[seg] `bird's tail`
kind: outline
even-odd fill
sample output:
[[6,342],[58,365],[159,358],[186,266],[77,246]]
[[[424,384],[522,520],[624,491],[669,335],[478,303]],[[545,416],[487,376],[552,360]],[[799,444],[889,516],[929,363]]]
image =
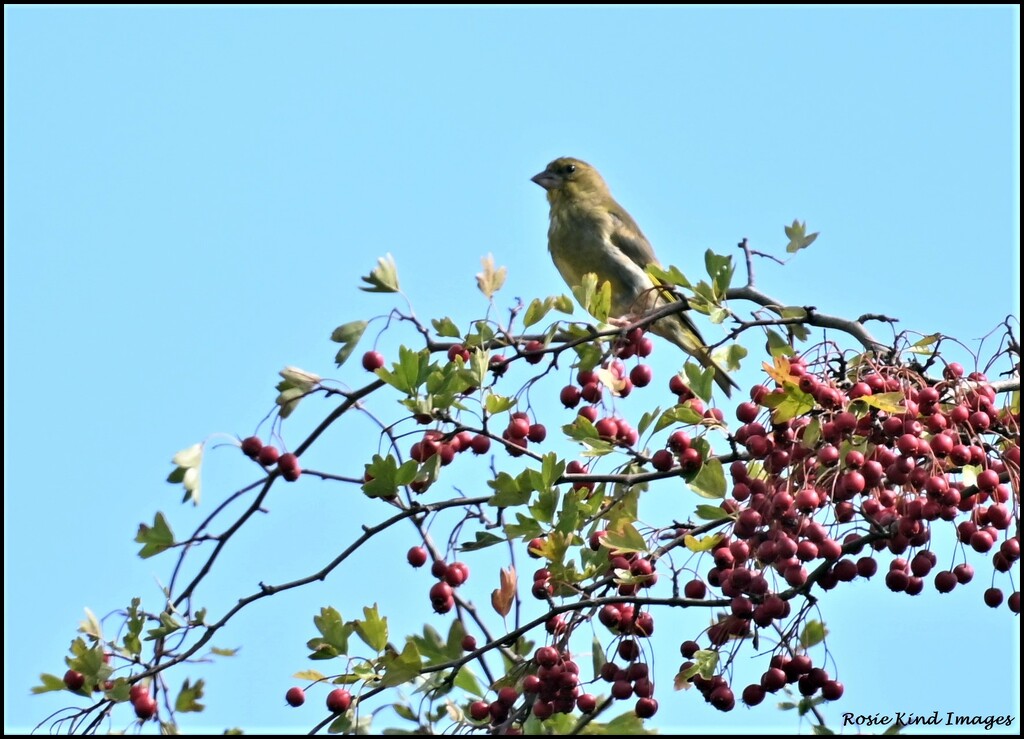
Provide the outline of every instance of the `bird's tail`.
[[695,359],[704,367],[714,371],[714,381],[720,387],[727,397],[731,397],[732,388],[740,388],[730,377],[724,368],[715,362],[697,328],[685,313],[664,318],[654,323],[651,327],[651,331],[671,341]]

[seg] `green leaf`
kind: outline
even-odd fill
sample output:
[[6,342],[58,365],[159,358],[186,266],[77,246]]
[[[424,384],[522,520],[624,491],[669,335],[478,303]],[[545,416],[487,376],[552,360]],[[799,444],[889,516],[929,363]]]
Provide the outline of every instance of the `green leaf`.
[[715,373],[714,369],[705,369],[689,361],[683,367],[687,380],[687,384],[694,393],[700,398],[706,402],[710,401],[712,394],[712,384]]
[[38,694],[48,692],[64,690],[66,686],[62,678],[48,673],[42,673],[40,676],[41,685],[31,687],[31,693]]
[[361,337],[367,326],[367,322],[362,320],[350,322],[338,327],[332,332],[331,340],[344,345],[338,350],[335,359],[336,366],[341,366],[349,357],[356,347]]
[[507,267],[501,267],[496,269],[493,255],[489,254],[481,259],[483,270],[476,275],[477,284],[482,293],[490,300],[493,296],[503,285],[507,276]]
[[340,613],[334,607],[322,607],[319,615],[313,617],[314,623],[320,633],[321,637],[310,640],[306,645],[320,655],[310,655],[314,659],[323,659],[348,653],[348,638],[354,630],[353,626],[344,622]]
[[787,382],[782,387],[783,392],[778,394],[774,393],[769,393],[764,396],[763,404],[772,409],[772,419],[774,423],[780,424],[807,413],[815,408],[815,400],[811,395],[802,391],[796,384]]
[[695,515],[702,520],[711,521],[723,520],[731,515],[720,506],[714,506],[705,504],[701,504],[696,507]]
[[724,296],[725,292],[729,287],[735,270],[731,256],[720,255],[715,253],[709,249],[705,253],[705,264],[708,275],[712,278],[712,283],[714,290],[716,296]]
[[557,490],[553,488],[539,490],[536,502],[529,506],[529,510],[536,520],[545,523],[551,523],[558,504],[559,494]]
[[368,324],[366,321],[358,320],[341,325],[334,329],[331,335],[331,341],[344,344],[349,342],[358,341],[364,332]]
[[516,406],[517,402],[515,399],[491,393],[487,393],[484,402],[484,408],[489,415],[495,415],[506,411]]
[[581,305],[599,322],[606,322],[610,312],[611,302],[611,282],[604,281],[598,287],[598,276],[591,272],[583,275],[582,284],[572,287],[573,294]]
[[667,409],[658,420],[654,427],[655,432],[661,431],[671,425],[679,423],[687,425],[699,425],[703,420],[703,416],[695,411],[689,404],[680,404]]
[[766,329],[767,339],[767,347],[769,352],[773,357],[784,356],[790,356],[796,353],[788,340],[772,329]]
[[542,485],[545,487],[549,487],[555,483],[555,481],[561,477],[565,471],[566,463],[560,459],[557,454],[551,452],[544,455],[542,459],[542,467],[541,471]]
[[564,314],[571,315],[574,311],[574,305],[570,296],[563,294],[552,298],[552,307],[556,310]]
[[658,284],[674,285],[686,288],[690,288],[691,284],[680,270],[674,266],[671,266],[666,270],[655,264],[648,264],[646,270],[649,276]]
[[239,650],[236,648],[231,648],[211,647],[210,652],[215,655],[225,657],[231,657],[237,655]]
[[474,551],[492,546],[496,544],[505,543],[506,539],[487,532],[479,531],[475,531],[475,541],[462,543],[460,546],[460,551]]
[[595,681],[600,677],[602,668],[607,661],[604,652],[604,648],[599,638],[595,635],[592,640],[592,660]]
[[146,641],[159,639],[167,636],[182,628],[182,624],[170,613],[165,611],[159,615],[160,626],[147,630]]
[[833,735],[836,733],[830,729],[826,726],[821,724],[812,725],[812,733],[816,735]]
[[526,516],[520,513],[516,513],[517,524],[509,523],[504,526],[504,530],[507,537],[514,539],[531,540],[542,535],[544,531],[540,524],[534,519]]
[[174,546],[175,542],[173,534],[162,512],[156,512],[153,527],[140,523],[135,542],[144,545],[137,554],[144,559],[154,556]]
[[401,654],[391,652],[382,659],[385,669],[385,674],[380,682],[382,687],[393,687],[410,682],[419,675],[423,665],[420,653],[414,640],[409,638]]
[[653,410],[643,413],[637,425],[637,432],[639,436],[642,436],[655,420],[661,412],[661,408],[656,406]]
[[352,624],[358,636],[370,647],[379,653],[384,650],[388,640],[388,633],[387,618],[380,618],[376,602],[372,608],[363,607],[364,620],[355,620]]
[[602,724],[593,721],[583,730],[582,734],[589,734],[613,736],[632,735],[650,735],[657,734],[656,730],[645,729],[643,720],[638,717],[633,710],[629,710],[606,723]]
[[497,507],[509,507],[523,505],[529,502],[533,490],[527,485],[521,486],[519,481],[507,473],[501,471],[495,479],[487,481],[488,486],[495,490],[495,494],[489,499],[488,504]]
[[418,469],[417,463],[413,460],[408,460],[400,466],[394,456],[383,457],[379,455],[374,455],[370,464],[365,465],[365,477],[367,481],[362,485],[362,489],[367,496],[373,498],[390,498],[397,494],[399,487],[409,484],[414,480]]
[[648,545],[642,536],[629,521],[620,521],[614,529],[609,529],[606,535],[601,541],[602,546],[628,553],[631,552],[644,553],[648,552]]
[[314,682],[325,680],[326,676],[322,673],[314,669],[307,669],[294,673],[292,677],[299,680]]
[[698,472],[693,479],[688,482],[688,486],[701,497],[718,499],[725,497],[727,487],[723,467],[721,461],[713,457],[705,460]]
[[461,333],[455,323],[450,318],[446,317],[442,319],[432,319],[432,325],[439,336],[450,338],[459,338]]
[[190,684],[190,680],[186,678],[181,690],[178,695],[175,702],[175,710],[179,712],[200,712],[204,710],[205,706],[198,701],[203,697],[204,689],[204,681],[200,679],[193,685]]
[[523,321],[524,327],[528,327],[537,323],[548,313],[552,306],[553,298],[546,298],[543,302],[539,299],[532,300],[524,315]]
[[360,289],[367,292],[391,293],[400,291],[396,265],[393,256],[389,253],[378,259],[377,266],[368,275],[361,278],[368,286],[361,286]]
[[806,222],[802,223],[795,219],[791,226],[785,226],[785,232],[789,240],[785,250],[789,253],[794,253],[808,246],[815,241],[819,234],[818,232],[808,235],[806,233]]
[[815,620],[809,620],[805,625],[801,632],[799,639],[802,648],[807,649],[823,642],[827,635],[828,631],[822,622]]
[[133,598],[127,611],[126,628],[126,632],[123,638],[123,644],[125,649],[132,655],[137,657],[141,654],[142,646],[140,638],[145,622],[143,615],[139,613],[139,608],[141,601],[139,598]]
[[454,680],[454,686],[475,697],[481,698],[486,692],[472,671],[464,665],[459,671]]
[[900,733],[904,725],[904,724],[897,722],[888,727],[885,731],[882,732],[882,735],[896,735]]

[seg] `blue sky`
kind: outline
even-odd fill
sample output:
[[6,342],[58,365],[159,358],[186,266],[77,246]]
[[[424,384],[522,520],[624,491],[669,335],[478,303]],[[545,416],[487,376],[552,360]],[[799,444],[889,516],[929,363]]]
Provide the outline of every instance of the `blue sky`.
[[[729,253],[742,236],[764,251],[781,252],[784,224],[798,218],[823,235],[786,267],[759,264],[759,285],[779,298],[850,317],[873,311],[898,316],[903,329],[946,332],[971,344],[1019,308],[1019,12],[1014,8],[68,8],[5,8],[4,455],[5,728],[29,728],[66,702],[64,696],[28,697],[39,672],[63,673],[62,657],[85,605],[102,616],[138,594],[153,605],[170,572],[167,560],[134,558],[136,525],[162,509],[180,533],[254,473],[229,447],[212,452],[204,468],[207,503],[196,512],[179,506],[180,490],[164,483],[172,453],[215,432],[249,435],[272,406],[278,369],[291,364],[356,385],[366,378],[356,364],[335,371],[329,331],[347,321],[386,313],[395,303],[355,288],[379,255],[391,252],[416,313],[468,321],[486,310],[472,279],[487,252],[510,271],[497,306],[565,291],[545,249],[547,204],[530,178],[555,156],[575,155],[596,164],[666,262],[696,274],[706,248]],[[843,711],[1019,714],[1019,619],[981,605],[982,582],[946,595],[893,596],[879,579],[832,591],[821,603],[846,696],[826,713],[837,729]],[[286,708],[282,697],[304,660],[314,612],[330,602],[350,618],[376,599],[399,634],[416,626],[408,601],[425,605],[429,578],[401,562],[408,540],[374,543],[357,567],[242,615],[220,646],[242,646],[240,656],[191,671],[208,679],[208,710],[185,727],[305,730],[322,717],[320,693],[300,712]],[[353,491],[307,480],[279,492],[270,513],[234,544],[208,602],[212,610],[254,590],[258,581],[286,581],[317,569],[381,511]],[[796,719],[769,706],[717,715],[694,694],[675,694],[661,681],[658,727],[792,731]],[[325,438],[316,458],[326,470],[351,471],[376,445],[375,431],[357,423]],[[327,410],[322,403],[303,408],[285,424],[285,438],[296,444]],[[451,484],[480,492],[485,467],[468,465]],[[665,632],[686,633],[703,615],[665,615]],[[479,599],[495,587],[497,566],[480,564]],[[667,378],[673,358],[663,346],[655,370]],[[404,337],[388,333],[379,344],[387,354]],[[677,656],[669,651],[658,668],[671,675]]]

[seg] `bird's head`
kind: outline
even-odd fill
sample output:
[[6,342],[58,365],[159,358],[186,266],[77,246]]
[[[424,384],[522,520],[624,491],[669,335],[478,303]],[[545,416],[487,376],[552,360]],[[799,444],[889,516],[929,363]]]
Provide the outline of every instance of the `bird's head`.
[[585,162],[571,157],[561,157],[549,163],[544,171],[534,176],[531,180],[546,190],[549,202],[553,204],[561,200],[578,200],[596,196],[606,196],[608,192],[607,186],[597,170]]

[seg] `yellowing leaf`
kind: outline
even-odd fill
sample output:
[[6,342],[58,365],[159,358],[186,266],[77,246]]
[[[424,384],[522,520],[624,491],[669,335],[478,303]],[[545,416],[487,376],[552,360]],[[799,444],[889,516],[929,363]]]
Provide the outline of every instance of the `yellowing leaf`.
[[903,393],[899,391],[860,396],[857,400],[864,402],[871,406],[889,413],[902,413],[906,411],[904,403],[905,397]]
[[517,576],[514,566],[500,569],[500,588],[492,591],[491,598],[491,603],[496,612],[503,617],[508,616],[514,602],[517,590]]
[[507,267],[495,268],[493,255],[489,254],[480,260],[483,266],[483,271],[477,274],[476,277],[478,287],[488,299],[491,299],[496,292],[503,286],[507,276]]
[[202,444],[198,443],[176,453],[172,459],[172,462],[179,467],[188,468],[196,467],[200,464],[202,456]]
[[713,534],[699,539],[688,534],[684,536],[684,544],[691,552],[699,553],[712,550],[722,538],[720,534]]

